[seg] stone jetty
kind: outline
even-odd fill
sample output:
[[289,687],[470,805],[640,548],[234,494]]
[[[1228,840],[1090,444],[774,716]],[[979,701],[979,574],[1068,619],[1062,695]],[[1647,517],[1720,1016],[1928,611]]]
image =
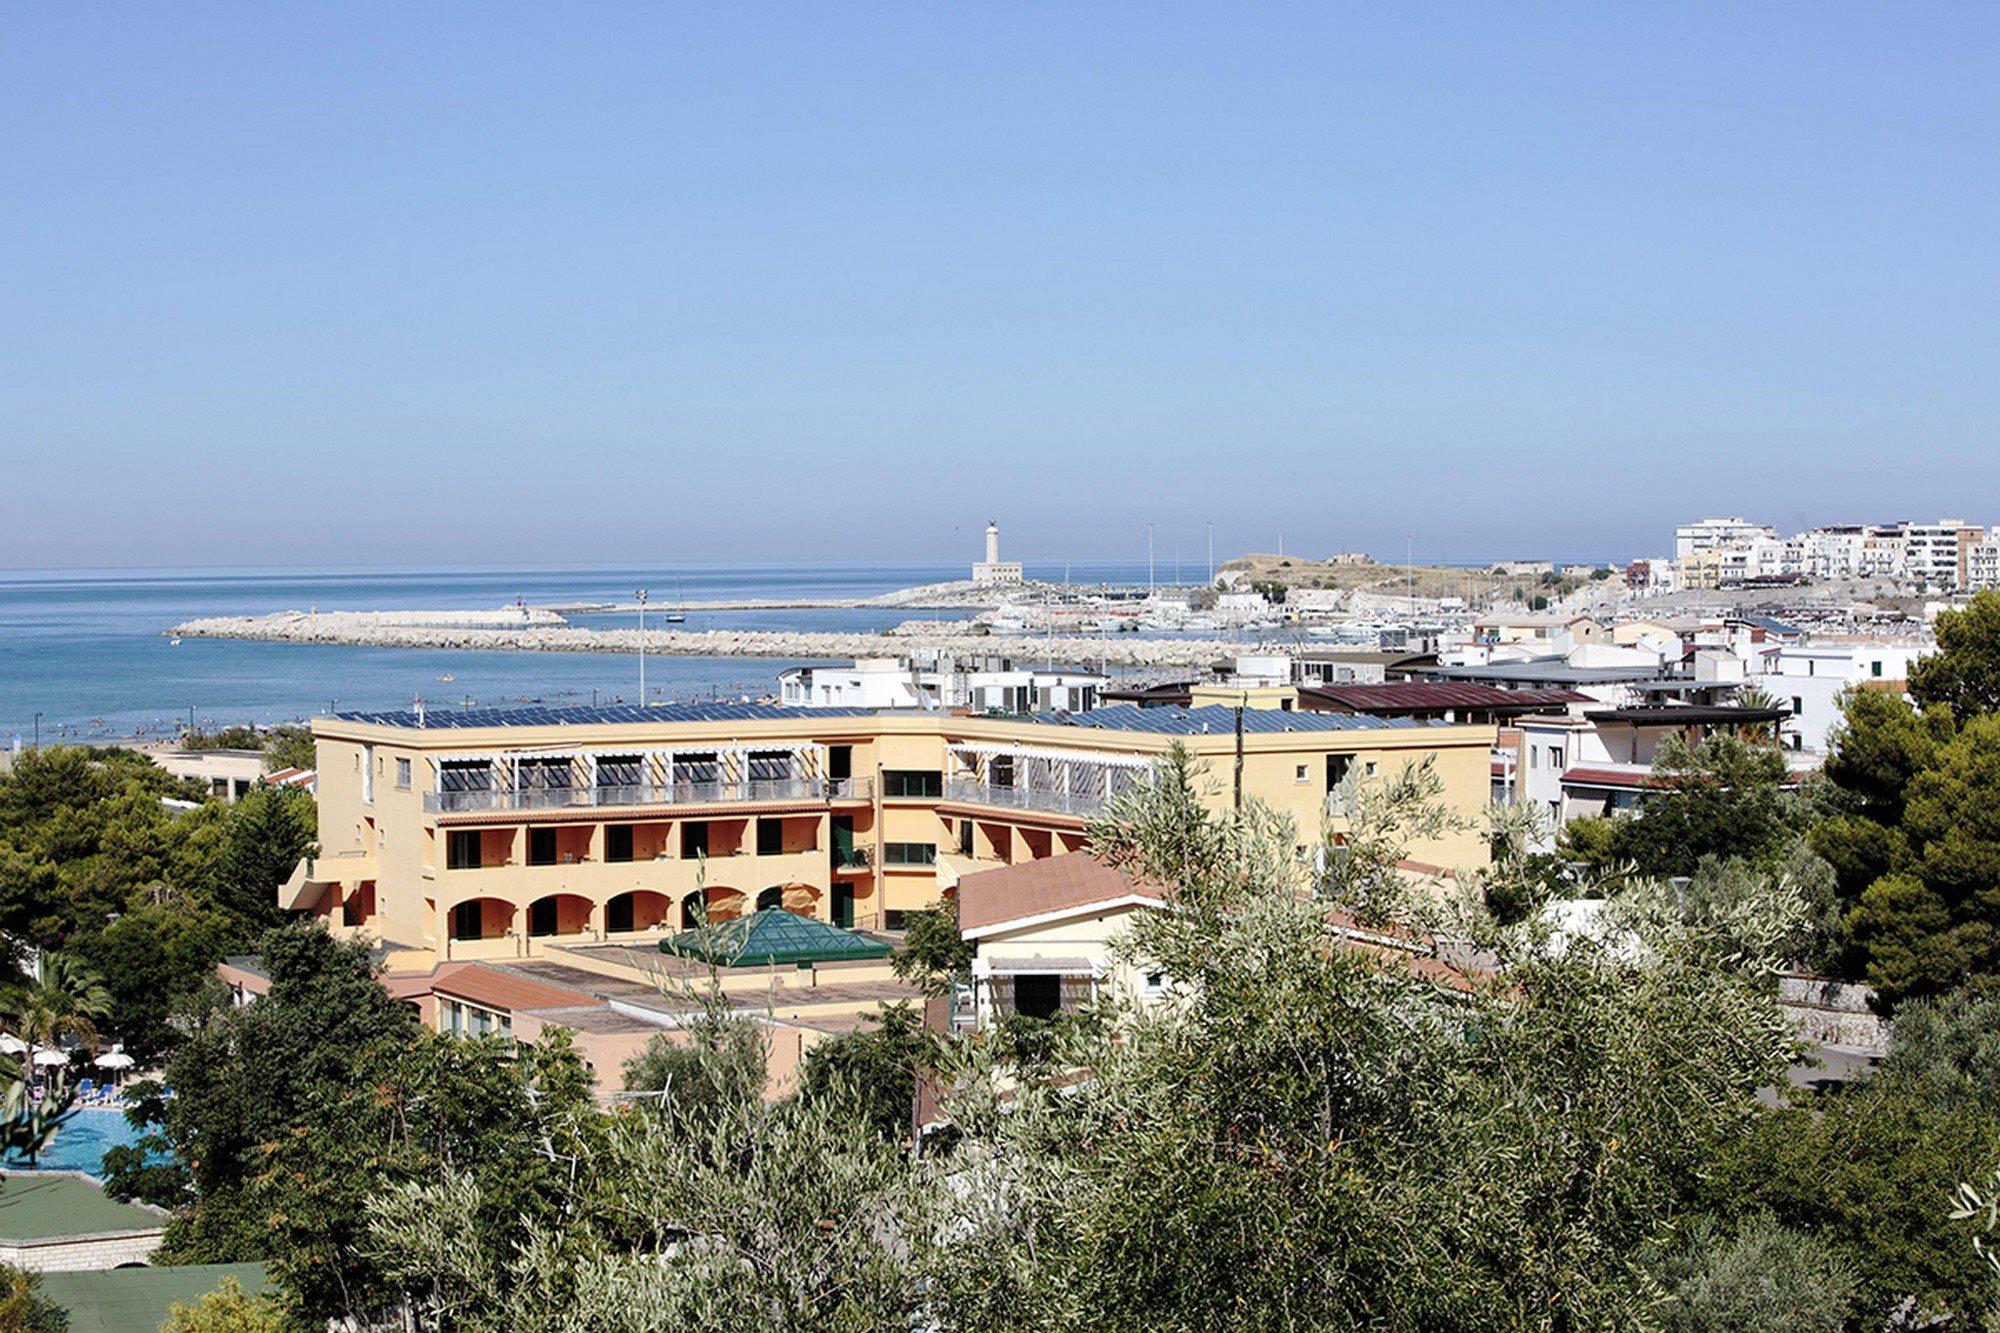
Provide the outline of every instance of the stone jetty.
[[[1131,635],[1064,636],[978,634],[965,622],[920,622],[909,622],[893,633],[796,631],[647,629],[643,636],[646,652],[674,656],[835,660],[897,655],[921,649],[1008,656],[1026,663],[1049,659],[1069,664],[1129,667],[1197,667],[1244,650],[1244,645],[1217,640],[1150,639]],[[636,629],[589,630],[554,622],[463,624],[451,618],[472,613],[286,612],[262,616],[192,619],[165,632],[173,636],[396,648],[561,652],[637,653],[642,634]]]

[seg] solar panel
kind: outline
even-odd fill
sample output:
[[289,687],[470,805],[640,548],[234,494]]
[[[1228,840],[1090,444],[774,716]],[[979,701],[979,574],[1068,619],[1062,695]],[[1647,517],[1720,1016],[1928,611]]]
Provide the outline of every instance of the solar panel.
[[[1037,714],[1033,720],[1046,725],[1065,725],[1107,730],[1176,735],[1232,733],[1236,725],[1236,709],[1221,705],[1142,708],[1135,705],[1120,705],[1078,714]],[[1423,726],[1429,723],[1407,718],[1384,719],[1328,713],[1295,712],[1271,709],[1244,709],[1242,726],[1246,733],[1265,734],[1392,729]]]
[[638,705],[531,706],[522,708],[426,709],[421,722],[413,710],[335,713],[337,720],[413,729],[550,727],[692,722],[775,720],[872,715],[875,710],[855,708],[810,709],[745,703],[720,702],[642,707]]

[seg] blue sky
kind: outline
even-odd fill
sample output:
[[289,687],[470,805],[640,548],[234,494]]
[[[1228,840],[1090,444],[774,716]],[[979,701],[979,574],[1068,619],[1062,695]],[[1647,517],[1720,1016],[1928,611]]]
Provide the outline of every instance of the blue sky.
[[24,5],[6,15],[0,64],[0,565],[942,558],[968,551],[990,513],[1025,558],[1142,557],[1146,527],[1194,552],[1212,521],[1219,549],[1365,550],[1451,559],[1652,554],[1695,512],[1739,512],[1778,523],[1946,514],[2000,521],[2000,5],[836,5]]

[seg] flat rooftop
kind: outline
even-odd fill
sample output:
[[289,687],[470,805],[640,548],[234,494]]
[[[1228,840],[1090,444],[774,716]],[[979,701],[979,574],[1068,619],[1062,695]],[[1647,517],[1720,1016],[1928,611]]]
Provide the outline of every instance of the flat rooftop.
[[[804,708],[732,703],[655,706],[617,705],[511,709],[427,710],[420,721],[415,711],[337,713],[334,720],[414,730],[537,728],[690,723],[824,720],[833,718],[939,716],[914,709]],[[1050,727],[1070,727],[1172,735],[1197,735],[1233,731],[1235,709],[1220,705],[1142,708],[1123,704],[1082,713],[1043,713],[1000,719]],[[1427,723],[1405,719],[1379,719],[1270,710],[1245,710],[1243,726],[1247,734],[1355,730],[1421,726]]]
[[110,1198],[96,1185],[76,1173],[9,1170],[0,1181],[0,1239],[31,1241],[163,1229],[168,1219],[160,1213]]

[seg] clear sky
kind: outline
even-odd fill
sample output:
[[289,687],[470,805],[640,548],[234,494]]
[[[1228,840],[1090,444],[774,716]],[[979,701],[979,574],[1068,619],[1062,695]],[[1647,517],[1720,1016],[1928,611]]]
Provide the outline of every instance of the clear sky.
[[971,558],[986,517],[1000,518],[1012,558],[1143,557],[1146,523],[1193,555],[1212,521],[1219,550],[1370,551],[1440,558],[1636,556],[1670,549],[1674,521],[1718,511],[1780,523],[2000,513],[2000,4],[1306,4],[259,4],[18,4],[0,22],[0,566]]

